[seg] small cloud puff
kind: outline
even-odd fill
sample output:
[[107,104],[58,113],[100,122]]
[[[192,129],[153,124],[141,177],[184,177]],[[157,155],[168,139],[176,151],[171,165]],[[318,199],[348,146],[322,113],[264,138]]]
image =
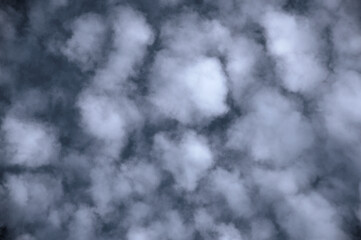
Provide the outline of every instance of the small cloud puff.
[[190,131],[182,135],[180,141],[173,140],[163,134],[158,134],[154,139],[154,147],[159,152],[162,164],[164,169],[172,173],[178,186],[187,191],[192,191],[196,189],[198,182],[207,172],[212,166],[214,164],[213,155],[208,145],[207,141],[204,137],[200,136],[193,132]]
[[28,167],[37,167],[50,164],[56,159],[59,150],[59,146],[55,132],[51,127],[37,121],[25,119],[21,119],[14,116],[8,115],[4,120],[2,127],[5,137],[5,150],[8,155],[9,153],[9,164],[20,165]]
[[81,16],[74,20],[71,25],[72,35],[61,49],[61,52],[71,61],[79,65],[81,69],[85,71],[90,70],[94,68],[97,61],[101,56],[102,45],[105,39],[106,27],[105,23],[101,16],[93,13],[88,13]]
[[308,20],[301,17],[297,17],[286,13],[273,10],[269,10],[264,16],[263,23],[268,38],[267,45],[271,54],[275,57],[277,68],[281,76],[282,82],[285,88],[293,92],[298,92],[305,93],[312,92],[320,83],[326,79],[327,73],[318,56],[319,46],[316,45],[319,43],[316,30],[312,29],[311,24]]
[[228,90],[226,77],[222,69],[221,63],[215,58],[203,57],[192,59],[183,59],[175,58],[165,53],[158,55],[153,69],[150,100],[162,114],[167,117],[175,119],[182,123],[187,124],[194,122],[202,122],[224,114],[228,111],[226,100]]
[[286,98],[276,91],[271,89],[262,89],[251,100],[249,113],[235,122],[229,131],[229,137],[228,144],[230,148],[237,150],[244,150],[249,152],[255,161],[266,162],[270,164],[283,165],[293,161],[303,153],[303,151],[312,146],[314,138],[311,126],[305,118],[296,110],[294,105]]

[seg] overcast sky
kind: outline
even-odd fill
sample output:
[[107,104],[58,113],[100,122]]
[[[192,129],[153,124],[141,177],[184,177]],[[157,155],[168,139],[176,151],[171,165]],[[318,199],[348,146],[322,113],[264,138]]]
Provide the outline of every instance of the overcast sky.
[[361,238],[361,2],[356,0],[78,0],[2,0],[0,4],[0,240],[274,240],[353,240]]

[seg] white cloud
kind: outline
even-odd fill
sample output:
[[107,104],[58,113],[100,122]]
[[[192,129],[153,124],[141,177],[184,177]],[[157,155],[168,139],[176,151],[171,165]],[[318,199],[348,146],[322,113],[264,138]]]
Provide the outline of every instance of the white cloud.
[[78,105],[79,107],[84,130],[103,142],[103,146],[107,155],[112,156],[116,156],[123,146],[126,139],[127,133],[141,123],[141,116],[137,108],[134,103],[124,98],[119,98],[115,96],[111,97],[87,91],[81,95],[78,101]]
[[10,219],[17,219],[17,221],[31,222],[40,221],[46,218],[49,210],[55,207],[55,205],[63,196],[63,192],[61,183],[59,179],[56,179],[47,175],[37,175],[24,174],[20,175],[10,175],[6,177],[5,185],[8,190],[8,194],[13,210],[13,215]]
[[143,202],[134,202],[129,209],[129,215],[128,219],[132,225],[140,224],[146,221],[146,219],[152,217],[152,213],[154,210],[155,209],[151,206]]
[[39,122],[18,118],[14,116],[8,115],[4,120],[2,127],[5,135],[6,151],[10,156],[8,160],[10,164],[14,164],[32,167],[38,167],[44,165],[51,164],[57,157],[59,148],[55,133],[51,128]]
[[251,203],[248,195],[248,191],[244,184],[246,183],[241,179],[236,171],[230,172],[226,170],[221,168],[217,168],[217,169],[213,171],[209,178],[212,189],[215,192],[222,195],[226,201],[229,207],[235,215],[248,215],[251,211]]
[[240,233],[235,227],[233,224],[227,224],[229,225],[223,224],[222,224],[218,226],[219,240],[242,240],[243,238]]
[[110,99],[104,96],[87,95],[83,95],[79,100],[79,106],[83,124],[86,131],[98,138],[106,141],[106,144],[117,145],[110,148],[116,148],[116,152],[122,146],[123,139],[126,134],[126,121],[124,116],[121,111],[120,107]]
[[217,239],[222,240],[240,240],[244,239],[244,238],[237,228],[231,223],[227,224],[223,223],[217,223],[213,217],[204,209],[198,209],[195,214],[195,220],[194,218],[196,228],[201,234],[204,240],[205,239],[213,239],[215,234],[217,237]]
[[234,149],[239,150],[248,150],[255,161],[261,161],[281,165],[295,160],[301,153],[312,145],[313,141],[313,135],[311,126],[307,121],[300,113],[296,111],[295,106],[286,98],[281,95],[276,91],[269,89],[261,90],[251,99],[251,105],[249,113],[244,117],[238,120],[229,131],[229,146]]
[[163,224],[165,227],[167,238],[168,239],[181,240],[185,240],[189,239],[192,235],[192,230],[190,227],[186,226],[183,220],[177,211],[171,211],[167,213],[166,219]]
[[254,240],[263,240],[274,239],[276,235],[276,230],[272,222],[266,219],[255,219],[257,220],[252,220],[251,225],[251,239]]
[[354,16],[350,15],[345,12],[341,12],[339,18],[334,22],[334,26],[331,37],[334,45],[334,50],[337,54],[337,58],[335,58],[336,64],[337,62],[336,68],[340,69],[353,70],[360,71],[361,51],[361,31],[358,23],[355,21]]
[[339,225],[337,213],[330,203],[317,193],[313,192],[307,194],[302,194],[290,197],[287,199],[286,204],[280,204],[277,214],[279,220],[286,231],[292,239],[302,239],[319,240],[323,239],[332,240],[336,240],[347,239]]
[[229,110],[226,104],[227,88],[227,80],[220,61],[216,58],[224,53],[227,47],[230,36],[228,30],[216,20],[204,20],[194,13],[183,13],[178,16],[168,21],[162,25],[160,37],[162,42],[162,50],[157,53],[150,77],[151,81],[150,86],[150,100],[165,117],[172,118],[186,124],[205,121],[224,114]]
[[352,238],[361,218],[359,205],[360,193],[356,186],[360,181],[361,111],[361,83],[360,3],[356,1],[326,0],[307,1],[275,0],[210,0],[188,1],[181,0],[133,1],[111,0],[70,5],[68,0],[52,0],[44,4],[30,1],[25,7],[7,0],[0,13],[0,84],[1,148],[3,160],[0,165],[0,235],[20,240],[45,239],[80,239],[177,240],[200,239],[241,240],[289,239],[342,240]]
[[134,195],[146,196],[148,194],[152,193],[158,186],[160,182],[159,172],[152,164],[146,163],[135,163],[123,164],[119,169],[114,165],[101,162],[95,166],[98,166],[92,169],[91,174],[91,178],[92,184],[90,190],[91,195],[97,207],[96,211],[103,216],[110,213],[120,202]]
[[153,240],[163,240],[167,239],[182,240],[189,239],[192,234],[192,230],[184,224],[183,220],[177,211],[173,210],[169,210],[169,211],[165,213],[161,220],[157,221],[153,221],[149,226],[145,227],[138,227],[134,226],[130,228],[127,234],[127,240],[144,240],[148,239]]
[[160,232],[162,231],[162,227],[158,224],[154,224],[149,227],[131,227],[127,233],[127,240],[155,240],[162,239],[160,236]]
[[188,191],[192,191],[196,189],[199,180],[205,175],[207,171],[213,164],[213,156],[211,151],[205,138],[196,134],[193,132],[186,132],[180,141],[174,141],[162,134],[157,135],[154,140],[155,148],[159,151],[163,165],[163,168],[172,173],[178,186]]
[[166,53],[158,54],[153,71],[151,87],[153,93],[150,97],[151,102],[157,107],[159,111],[167,117],[175,119],[183,123],[190,123],[214,118],[227,112],[228,108],[225,102],[227,94],[226,78],[222,70],[220,62],[216,58],[202,57],[191,59],[181,59],[170,56]]
[[359,111],[361,102],[361,77],[359,73],[352,71],[344,71],[338,73],[336,76],[337,81],[332,86],[329,92],[325,96],[320,106],[324,115],[326,126],[329,133],[336,141],[340,140],[346,143],[358,144],[361,140],[359,127],[361,126],[361,112]]
[[284,169],[276,169],[272,170],[268,169],[254,168],[251,175],[252,175],[254,182],[258,185],[260,194],[262,195],[262,197],[271,201],[286,198],[304,191],[309,187],[312,177],[310,170],[304,166],[296,164]]
[[263,22],[268,38],[267,44],[270,52],[275,58],[284,86],[289,90],[295,92],[300,92],[305,93],[313,91],[320,83],[326,79],[327,74],[318,57],[318,53],[320,38],[317,37],[317,32],[312,29],[311,22],[304,18],[298,17],[282,12],[273,10],[269,10],[264,17]]
[[146,53],[147,47],[153,43],[154,39],[153,31],[142,14],[128,7],[122,7],[114,10],[111,20],[112,22],[113,41],[112,49],[106,64],[103,68],[98,69],[94,77],[94,82],[97,88],[109,90],[113,90],[123,86],[128,78],[136,74],[136,68],[142,61]]
[[257,61],[261,54],[261,50],[259,46],[251,40],[243,37],[237,37],[230,42],[229,46],[227,46],[226,57],[226,71],[229,77],[231,85],[230,90],[236,102],[241,103],[244,97],[246,92],[252,84],[256,84],[256,78],[254,75]]
[[195,13],[191,12],[186,12],[181,14],[180,14],[163,24],[161,28],[161,33],[162,45],[167,49],[173,52],[177,56],[185,56],[183,57],[197,56],[211,54],[219,54],[224,52],[228,46],[228,42],[230,37],[230,31],[216,19],[207,20],[202,18]]
[[153,41],[154,36],[152,30],[149,25],[141,14],[127,7],[113,9],[108,21],[112,23],[111,28],[113,32],[112,50],[105,65],[97,70],[90,85],[82,91],[78,100],[78,105],[84,130],[102,142],[102,153],[112,157],[117,157],[125,142],[127,134],[141,124],[142,117],[136,105],[126,97],[126,87],[128,78],[135,75],[137,65],[140,64],[146,53],[147,48]]
[[71,25],[72,35],[61,49],[61,51],[70,61],[74,62],[79,65],[82,70],[90,70],[95,67],[95,65],[101,56],[101,50],[105,35],[106,31],[106,26],[104,21],[101,16],[93,13],[88,13],[82,15],[76,19],[74,21]]
[[199,209],[197,209],[194,214],[194,220],[196,229],[199,231],[204,235],[208,230],[213,229],[215,224],[215,220],[213,218],[205,209],[201,208]]
[[96,227],[95,224],[95,217],[96,217],[92,209],[88,207],[84,206],[80,206],[73,215],[73,218],[69,225],[69,240],[87,240],[96,239],[95,234]]

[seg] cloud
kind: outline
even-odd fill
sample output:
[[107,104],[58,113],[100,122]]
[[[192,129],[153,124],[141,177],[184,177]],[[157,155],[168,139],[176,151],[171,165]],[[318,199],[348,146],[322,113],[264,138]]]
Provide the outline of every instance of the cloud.
[[305,118],[295,109],[295,105],[288,100],[275,90],[269,89],[263,89],[258,92],[251,100],[249,113],[235,123],[229,131],[229,140],[228,144],[232,149],[244,150],[249,152],[255,161],[265,162],[278,165],[286,164],[297,159],[301,153],[312,145],[313,139],[313,135],[311,126]]
[[108,59],[102,68],[98,69],[94,77],[94,83],[97,88],[108,90],[121,87],[125,85],[125,81],[136,74],[136,68],[142,61],[146,53],[147,47],[153,43],[154,39],[154,34],[151,28],[142,14],[130,8],[123,7],[114,9],[113,13],[110,18],[112,22],[111,27],[113,37],[112,40],[112,44]]
[[238,230],[231,224],[227,225],[222,225],[220,226],[218,232],[219,230],[219,239],[222,240],[233,239],[237,240],[241,240],[243,239]]
[[8,1],[0,3],[0,210],[0,239],[32,240],[37,239],[71,240],[76,239],[179,240],[198,239],[267,240],[284,239],[347,240],[360,239],[360,137],[361,115],[358,105],[361,100],[360,70],[361,43],[360,18],[361,4],[355,0],[305,1],[292,0],[196,1],[173,0],[145,1],[141,0],[75,1]]
[[41,223],[46,220],[47,222],[49,211],[55,207],[63,197],[63,191],[60,180],[43,174],[37,175],[25,174],[23,175],[8,175],[6,178],[5,185],[8,191],[8,196],[9,206],[12,212],[11,216],[9,220],[15,226],[20,223],[26,224],[27,223]]
[[359,74],[353,71],[346,71],[338,73],[338,78],[343,80],[335,82],[331,87],[330,91],[326,95],[322,105],[327,129],[329,133],[337,139],[345,141],[349,143],[355,143],[360,141],[358,127],[359,123],[361,119],[361,115],[357,107],[361,99],[361,95],[359,91],[361,88],[360,79],[361,79]]
[[184,124],[206,121],[224,114],[228,111],[228,107],[226,103],[226,99],[228,91],[227,80],[222,64],[217,57],[225,51],[229,36],[228,30],[217,21],[206,21],[202,19],[196,14],[186,12],[162,25],[160,39],[161,37],[162,50],[157,53],[150,75],[151,80],[150,87],[150,100],[165,117],[173,118]]
[[119,168],[113,165],[109,165],[101,161],[91,172],[91,178],[92,184],[90,190],[91,196],[97,207],[96,212],[102,215],[109,213],[123,200],[129,198],[133,195],[138,195],[142,196],[153,193],[160,183],[159,172],[152,164],[143,163],[141,162],[137,164],[124,164]]
[[178,56],[194,56],[207,54],[219,54],[225,51],[230,37],[230,33],[226,27],[216,19],[212,19],[208,20],[203,18],[196,13],[189,11],[191,12],[183,12],[167,21],[161,26],[161,31],[160,35],[162,42],[162,46],[166,49],[168,49]]
[[290,91],[295,92],[301,92],[306,93],[311,91],[327,78],[327,73],[318,56],[318,48],[319,39],[317,36],[317,32],[312,28],[312,24],[308,20],[301,17],[297,17],[286,13],[273,10],[268,11],[264,17],[263,22],[268,38],[267,44],[270,53],[274,56],[284,87]]
[[131,129],[131,125],[134,125],[142,119],[135,105],[126,99],[120,99],[116,101],[106,96],[89,93],[84,93],[79,99],[78,103],[82,121],[84,130],[96,138],[103,142],[104,147],[110,156],[117,154],[124,145],[125,139],[127,132]]
[[263,219],[259,220],[252,221],[251,226],[251,239],[257,240],[256,239],[260,240],[273,239],[275,235],[276,231],[274,225],[270,221]]
[[45,124],[43,124],[33,120],[20,119],[14,116],[8,115],[4,121],[2,127],[5,137],[5,150],[9,157],[8,163],[14,165],[18,165],[30,167],[37,167],[50,164],[56,160],[59,149],[57,148],[59,147],[55,133],[55,131]]
[[217,59],[204,57],[184,60],[170,57],[165,53],[161,55],[158,55],[155,64],[153,71],[154,71],[152,86],[152,94],[150,98],[151,101],[163,115],[177,120],[186,124],[193,122],[202,121],[216,117],[224,114],[229,110],[225,102],[227,94],[226,78],[222,70],[221,64]]
[[305,238],[312,239],[345,239],[345,236],[342,231],[338,226],[338,221],[335,211],[326,200],[316,193],[312,193],[308,195],[299,195],[289,198],[286,205],[280,206],[279,217],[289,236],[294,239],[301,239]]
[[69,239],[95,239],[95,231],[96,227],[94,225],[95,220],[95,216],[92,210],[87,207],[83,206],[81,206],[75,213],[70,225],[70,235]]
[[240,104],[243,103],[244,98],[247,93],[246,91],[253,85],[257,84],[256,69],[258,61],[261,56],[261,50],[260,46],[250,39],[243,37],[238,37],[233,39],[227,47],[226,55],[226,66],[225,68],[230,81],[230,90],[236,102]]
[[202,237],[206,239],[208,239],[212,237],[217,236],[217,239],[223,239],[221,240],[230,239],[240,240],[244,239],[244,238],[240,232],[232,223],[228,224],[224,224],[224,223],[217,224],[213,218],[208,212],[203,209],[198,209],[198,210],[195,215],[195,219],[196,229],[200,232]]
[[248,214],[250,211],[251,203],[249,198],[247,189],[244,184],[245,184],[243,180],[238,176],[237,172],[230,172],[221,168],[216,168],[218,169],[214,170],[210,176],[210,180],[213,190],[217,193],[223,196],[227,203],[230,208],[235,215],[241,215]]
[[103,19],[98,15],[89,13],[83,15],[79,17],[71,24],[72,34],[71,38],[67,40],[67,41],[61,50],[64,55],[71,61],[79,64],[80,68],[84,70],[89,70],[95,67],[96,62],[100,57],[102,44],[103,44],[106,31],[106,26]]
[[196,189],[199,180],[205,175],[207,171],[214,164],[213,156],[206,139],[201,136],[199,136],[195,133],[190,131],[190,132],[185,133],[179,141],[172,140],[163,134],[157,135],[154,140],[155,149],[159,151],[160,157],[162,161],[164,169],[165,169],[171,172],[177,184],[183,189],[188,191],[192,191]]
[[170,211],[166,213],[162,221],[153,222],[150,226],[146,227],[135,227],[130,229],[127,234],[127,239],[130,240],[155,239],[169,239],[169,238],[177,240],[187,239],[191,234],[190,229],[186,227],[183,221],[178,213],[174,210],[170,210]]

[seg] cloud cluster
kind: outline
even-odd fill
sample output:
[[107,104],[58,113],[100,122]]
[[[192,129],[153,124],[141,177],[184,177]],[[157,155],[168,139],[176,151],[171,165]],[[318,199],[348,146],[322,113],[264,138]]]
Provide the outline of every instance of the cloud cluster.
[[361,5],[357,0],[323,0],[309,1],[287,0],[225,0],[161,0],[149,2],[141,0],[71,1],[2,1],[0,8],[0,240],[84,239],[167,240],[209,239],[230,240],[347,240],[360,239],[361,225],[360,151],[361,137],[361,23],[360,19]]

